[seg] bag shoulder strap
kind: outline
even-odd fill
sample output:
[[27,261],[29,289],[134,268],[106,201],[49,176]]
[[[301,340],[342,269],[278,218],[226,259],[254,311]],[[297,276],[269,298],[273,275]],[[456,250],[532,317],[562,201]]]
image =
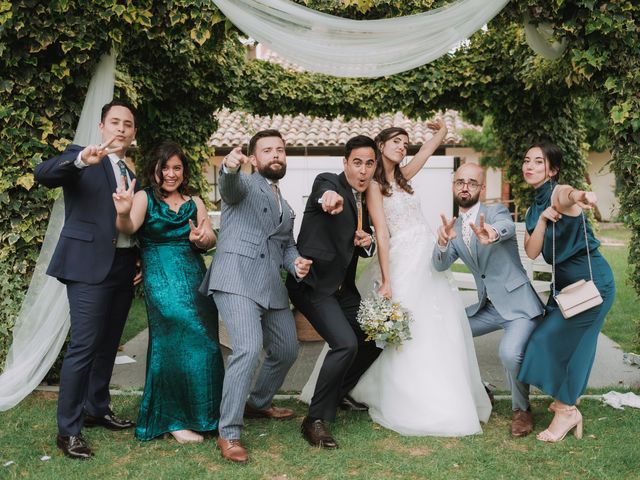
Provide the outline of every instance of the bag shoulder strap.
[[[581,210],[581,214],[587,254],[589,270],[590,280],[593,281],[593,276],[590,255],[587,232],[585,215],[583,210]],[[557,293],[555,278],[555,222],[552,222],[552,228],[553,232],[552,233],[552,292]]]

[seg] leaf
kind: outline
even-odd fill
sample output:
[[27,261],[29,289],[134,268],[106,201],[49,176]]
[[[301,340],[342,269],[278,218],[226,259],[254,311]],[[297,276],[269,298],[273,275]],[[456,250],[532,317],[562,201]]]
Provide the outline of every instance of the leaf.
[[16,184],[21,186],[27,190],[31,190],[35,182],[33,174],[25,174],[20,177],[16,180]]

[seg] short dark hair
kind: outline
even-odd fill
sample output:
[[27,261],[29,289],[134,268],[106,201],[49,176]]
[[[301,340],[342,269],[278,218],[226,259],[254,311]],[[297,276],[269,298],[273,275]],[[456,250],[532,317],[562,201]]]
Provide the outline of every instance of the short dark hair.
[[178,188],[178,192],[184,195],[188,195],[188,186],[190,178],[190,169],[188,160],[183,150],[176,142],[165,140],[160,143],[153,148],[149,155],[145,171],[146,180],[153,190],[156,198],[160,199],[166,197],[168,193],[162,188],[163,180],[162,170],[170,158],[177,156],[181,161],[183,168],[183,181]]
[[253,135],[249,142],[248,151],[248,155],[253,155],[255,152],[256,145],[259,139],[270,137],[277,137],[283,140],[284,144],[284,139],[279,131],[275,129],[268,129],[260,131]]
[[531,149],[537,147],[541,149],[543,156],[548,162],[550,169],[556,170],[556,181],[561,171],[563,160],[563,154],[559,147],[547,139],[540,139],[531,143],[527,150],[527,152]]
[[119,99],[115,99],[110,102],[106,104],[102,107],[101,114],[101,122],[103,123],[110,109],[115,106],[121,106],[129,109],[133,116],[135,122],[135,117],[136,113],[134,107],[128,101]]
[[373,139],[367,136],[363,135],[358,135],[348,140],[345,145],[345,159],[348,159],[353,149],[368,147],[373,149],[374,153],[377,158],[378,150],[376,144]]

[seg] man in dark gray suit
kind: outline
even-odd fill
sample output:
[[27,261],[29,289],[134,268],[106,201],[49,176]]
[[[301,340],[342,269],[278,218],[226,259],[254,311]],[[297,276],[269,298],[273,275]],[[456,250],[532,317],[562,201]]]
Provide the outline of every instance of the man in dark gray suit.
[[[213,298],[224,322],[231,341],[232,353],[228,356],[222,397],[218,444],[223,458],[239,463],[248,462],[248,452],[239,441],[244,417],[284,419],[295,417],[293,410],[272,406],[272,400],[297,356],[298,346],[294,320],[289,307],[289,298],[280,273],[283,268],[300,280],[308,273],[311,261],[300,257],[293,238],[294,211],[279,193],[278,182],[286,173],[285,141],[277,130],[264,130],[255,134],[249,142],[249,157],[244,156],[239,146],[224,158],[220,180],[220,192],[222,199],[221,227],[215,256],[201,287],[201,292]],[[264,346],[265,358],[250,396],[251,383]],[[241,165],[250,161],[256,170],[251,176],[239,172]]]
[[507,209],[502,204],[487,206],[478,201],[484,186],[484,171],[477,164],[465,164],[457,169],[452,186],[455,200],[460,210],[460,218],[449,220],[442,215],[443,224],[438,231],[438,241],[434,248],[432,262],[436,270],[442,271],[448,268],[457,258],[461,258],[473,274],[477,286],[478,302],[466,308],[473,336],[480,336],[502,328],[504,332],[499,348],[499,355],[506,372],[512,395],[512,417],[511,434],[517,437],[525,436],[532,431],[533,423],[529,402],[529,386],[518,381],[517,377],[529,337],[537,324],[537,320],[543,311],[543,306],[528,278],[520,259],[515,233],[515,225]]

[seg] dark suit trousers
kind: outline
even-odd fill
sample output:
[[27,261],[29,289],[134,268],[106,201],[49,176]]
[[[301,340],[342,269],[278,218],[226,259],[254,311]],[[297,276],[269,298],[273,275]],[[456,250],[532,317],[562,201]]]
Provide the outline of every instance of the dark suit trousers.
[[329,296],[319,296],[305,284],[301,284],[289,290],[291,301],[306,317],[330,347],[320,371],[308,413],[310,417],[332,422],[335,418],[337,409],[341,400],[356,384],[360,378],[381,352],[372,341],[365,341],[365,337],[356,320],[360,299],[359,295],[352,292],[338,292]]
[[110,402],[109,385],[117,350],[123,329],[133,297],[133,279],[135,272],[136,249],[117,249],[111,269],[104,281],[98,284],[89,284],[81,282],[67,282],[67,294],[69,298],[71,330],[70,341],[62,364],[57,416],[59,434],[66,436],[79,434],[83,424],[83,410],[92,415],[99,416],[108,412]]

